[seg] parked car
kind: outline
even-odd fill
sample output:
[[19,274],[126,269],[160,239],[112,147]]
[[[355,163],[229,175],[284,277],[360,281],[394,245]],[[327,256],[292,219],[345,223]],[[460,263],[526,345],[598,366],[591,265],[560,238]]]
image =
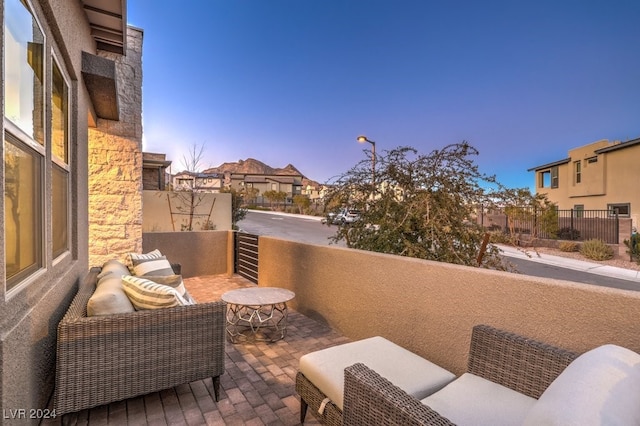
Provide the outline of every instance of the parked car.
[[334,223],[339,224],[347,224],[352,223],[360,219],[360,211],[355,209],[342,209],[336,216],[334,219]]
[[328,213],[327,217],[322,220],[323,225],[327,223],[327,220],[331,224],[343,225],[352,223],[360,219],[360,211],[356,209],[347,209],[345,208],[336,213],[332,212]]

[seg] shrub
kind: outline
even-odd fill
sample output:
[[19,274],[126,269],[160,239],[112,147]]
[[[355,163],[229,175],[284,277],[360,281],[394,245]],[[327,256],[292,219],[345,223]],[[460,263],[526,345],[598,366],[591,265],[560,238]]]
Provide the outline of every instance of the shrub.
[[494,243],[511,244],[512,242],[511,237],[507,234],[501,231],[491,231],[490,233],[489,231],[490,237],[490,242],[496,244]]
[[580,247],[580,253],[589,259],[594,260],[605,260],[613,258],[614,253],[613,249],[601,240],[596,239],[592,239],[584,242]]
[[560,229],[559,229],[557,233],[557,238],[563,240],[579,240],[580,238],[580,234],[579,230],[572,228],[568,227],[564,227]]
[[559,250],[565,252],[576,252],[580,249],[579,248],[578,244],[574,242],[564,241],[559,243]]
[[632,260],[635,260],[640,265],[640,234],[633,233],[630,240],[624,240],[624,243],[628,248],[627,252],[630,256]]

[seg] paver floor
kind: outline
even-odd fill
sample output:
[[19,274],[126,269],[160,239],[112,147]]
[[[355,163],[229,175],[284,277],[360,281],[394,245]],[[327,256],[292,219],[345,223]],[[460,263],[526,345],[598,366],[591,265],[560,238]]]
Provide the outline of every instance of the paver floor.
[[[295,379],[299,358],[306,353],[350,341],[330,328],[290,309],[286,338],[274,343],[226,343],[226,371],[221,378],[220,400],[216,402],[213,396],[212,379],[207,379],[193,382],[162,391],[102,406],[42,422],[41,425],[134,425],[299,425],[299,398],[295,391]],[[229,277],[216,275],[190,278],[185,279],[185,286],[198,302],[218,300],[223,293],[231,289],[256,285],[238,276]],[[305,424],[318,425],[312,414],[308,412]]]

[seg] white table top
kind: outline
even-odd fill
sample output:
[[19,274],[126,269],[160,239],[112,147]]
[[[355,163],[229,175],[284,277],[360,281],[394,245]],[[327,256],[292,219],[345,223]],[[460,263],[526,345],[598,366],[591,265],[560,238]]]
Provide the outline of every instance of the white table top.
[[260,305],[272,305],[281,303],[285,303],[295,297],[295,293],[289,290],[275,287],[248,287],[250,288],[245,288],[228,291],[221,296],[222,300],[228,303],[236,305],[245,305],[249,306]]

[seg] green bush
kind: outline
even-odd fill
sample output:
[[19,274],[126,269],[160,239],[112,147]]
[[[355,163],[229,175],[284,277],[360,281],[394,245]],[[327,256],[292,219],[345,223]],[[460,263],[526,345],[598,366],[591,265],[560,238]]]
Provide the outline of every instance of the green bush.
[[565,252],[576,252],[579,250],[579,246],[577,243],[573,242],[564,241],[559,243],[559,250]]
[[624,240],[624,243],[628,248],[627,252],[630,256],[632,260],[635,260],[640,265],[640,234],[634,232],[632,235],[630,240]]
[[594,260],[607,260],[613,258],[614,253],[613,249],[601,240],[596,239],[592,239],[584,242],[580,247],[580,253],[589,259]]
[[573,228],[567,227],[562,227],[564,228],[559,229],[557,233],[557,238],[563,240],[576,240],[580,239],[580,234],[579,230]]

